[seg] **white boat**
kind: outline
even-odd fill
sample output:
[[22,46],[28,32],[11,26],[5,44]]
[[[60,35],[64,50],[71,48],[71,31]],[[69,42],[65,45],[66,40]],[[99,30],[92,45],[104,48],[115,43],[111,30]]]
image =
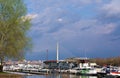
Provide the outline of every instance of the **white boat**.
[[118,67],[111,67],[110,66],[108,75],[115,76],[119,76],[120,78],[120,68]]
[[78,74],[83,75],[97,75],[97,71],[93,68],[90,67],[86,68],[81,68],[78,73]]
[[79,68],[75,69],[77,68],[71,69],[69,69],[69,73],[82,75],[92,75],[90,76],[94,75],[92,76],[97,75],[97,70],[95,68],[89,67],[82,67],[84,68]]
[[120,76],[120,70],[112,70],[111,72],[110,70],[110,75],[115,76]]
[[110,72],[110,75],[115,76],[120,76],[120,72]]
[[78,70],[74,69],[70,69],[67,71],[71,74],[77,74],[78,72]]

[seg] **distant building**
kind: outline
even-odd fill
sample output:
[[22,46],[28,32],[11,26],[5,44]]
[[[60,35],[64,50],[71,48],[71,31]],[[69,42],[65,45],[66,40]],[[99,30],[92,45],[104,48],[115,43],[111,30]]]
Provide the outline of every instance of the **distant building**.
[[80,58],[72,57],[74,58],[69,58],[65,59],[65,61],[70,62],[74,62],[79,64],[80,63],[84,63],[89,62],[89,59],[87,58]]
[[90,64],[89,59],[87,58],[68,58],[64,60],[59,60],[59,62],[56,60],[52,60],[44,61],[44,65],[45,63],[44,68],[51,69],[71,69],[77,67],[81,68],[82,67],[86,67],[92,65],[96,65],[94,64]]
[[57,69],[58,67],[58,63],[57,62],[59,61],[55,60],[50,60],[42,62],[45,64],[44,67],[44,68],[51,69]]
[[73,67],[77,67],[81,68],[84,67],[88,67],[92,66],[92,67],[96,66],[96,63],[90,63],[89,58],[78,58],[74,57],[76,58],[72,57],[74,58],[68,58],[64,60],[68,63],[72,63],[73,65]]

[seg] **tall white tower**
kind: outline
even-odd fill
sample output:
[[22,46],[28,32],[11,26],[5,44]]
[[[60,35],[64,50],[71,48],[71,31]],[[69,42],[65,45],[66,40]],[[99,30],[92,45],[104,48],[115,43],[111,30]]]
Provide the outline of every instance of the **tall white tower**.
[[59,58],[59,43],[57,41],[57,47],[56,58],[58,64]]

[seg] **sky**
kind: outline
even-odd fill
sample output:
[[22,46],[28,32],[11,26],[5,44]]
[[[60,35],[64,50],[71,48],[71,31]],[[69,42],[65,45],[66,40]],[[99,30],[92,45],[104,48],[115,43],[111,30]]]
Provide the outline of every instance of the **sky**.
[[120,4],[119,6],[120,0],[24,0],[25,4],[26,4],[28,13],[26,14],[32,18],[31,22],[32,24],[31,28],[28,34],[30,38],[31,36],[33,46],[32,50],[27,53],[26,55],[26,59],[31,60],[46,60],[47,51],[48,49],[48,59],[51,60],[55,60],[56,58],[56,45],[58,41],[59,43],[59,59],[63,59],[71,57],[83,57],[94,58],[113,57],[120,56],[120,30],[119,32],[120,26],[120,21],[119,23],[120,17]]

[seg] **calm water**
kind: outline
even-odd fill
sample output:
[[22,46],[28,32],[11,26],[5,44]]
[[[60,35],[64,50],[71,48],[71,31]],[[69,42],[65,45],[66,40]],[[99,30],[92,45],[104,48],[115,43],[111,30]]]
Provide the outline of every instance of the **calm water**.
[[57,74],[58,75],[53,74],[51,75],[37,75],[25,76],[22,78],[98,78],[95,76],[79,76],[73,75],[63,74],[65,75],[61,74],[63,75]]

